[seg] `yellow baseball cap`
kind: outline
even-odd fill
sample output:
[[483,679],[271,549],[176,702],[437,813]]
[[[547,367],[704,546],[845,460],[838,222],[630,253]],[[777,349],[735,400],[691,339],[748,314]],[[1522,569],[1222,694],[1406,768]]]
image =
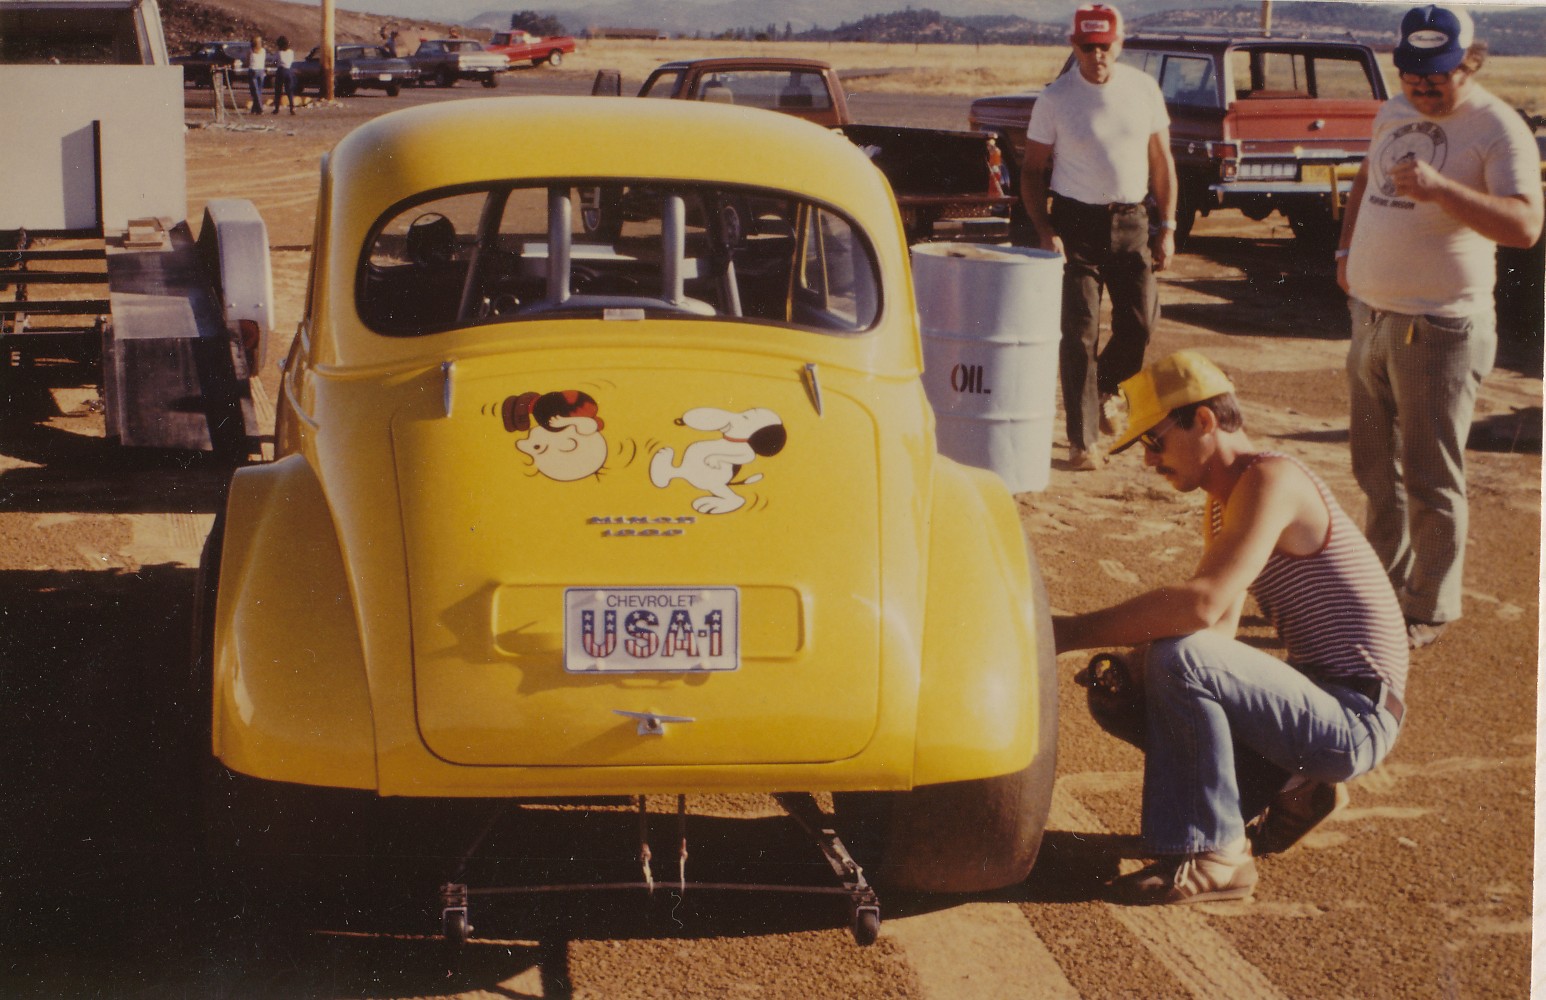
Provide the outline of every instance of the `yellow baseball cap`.
[[1234,387],[1228,378],[1213,362],[1195,350],[1181,350],[1150,365],[1121,384],[1119,391],[1126,404],[1127,418],[1125,427],[1109,451],[1114,454],[1127,448],[1141,435],[1158,425],[1176,408],[1234,392]]

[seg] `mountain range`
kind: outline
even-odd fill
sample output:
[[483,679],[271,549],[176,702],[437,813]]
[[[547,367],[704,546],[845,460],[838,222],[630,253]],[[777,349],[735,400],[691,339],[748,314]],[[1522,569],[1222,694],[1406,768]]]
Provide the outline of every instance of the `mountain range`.
[[[513,7],[491,9],[490,0],[341,0],[340,7],[412,20],[508,27],[510,13],[526,8],[558,18],[572,34],[597,26],[651,27],[674,34],[712,33],[754,25],[788,25],[796,32],[819,28],[831,28],[872,15],[885,14],[912,7],[930,7],[951,18],[998,16],[1051,24],[1067,22],[1083,0],[949,0],[942,2],[895,0],[567,0],[519,0]],[[1130,21],[1182,7],[1188,12],[1240,6],[1260,10],[1257,0],[1195,0],[1125,0],[1116,4]],[[1342,6],[1341,0],[1274,0],[1274,18],[1289,16],[1294,8]],[[1474,4],[1477,11],[1500,11],[1527,5]],[[302,0],[316,5],[320,0]]]

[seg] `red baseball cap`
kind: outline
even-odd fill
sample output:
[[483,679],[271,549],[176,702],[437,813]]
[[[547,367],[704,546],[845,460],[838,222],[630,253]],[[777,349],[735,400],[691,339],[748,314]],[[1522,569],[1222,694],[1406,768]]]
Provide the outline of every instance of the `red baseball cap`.
[[1111,44],[1120,40],[1122,29],[1122,19],[1119,11],[1103,4],[1093,4],[1080,7],[1074,15],[1071,37],[1072,44]]

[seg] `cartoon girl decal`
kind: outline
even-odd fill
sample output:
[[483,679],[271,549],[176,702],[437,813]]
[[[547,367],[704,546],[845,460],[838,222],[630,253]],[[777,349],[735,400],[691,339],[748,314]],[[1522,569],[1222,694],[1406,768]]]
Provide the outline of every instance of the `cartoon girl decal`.
[[505,429],[509,433],[526,432],[528,436],[516,443],[516,448],[529,457],[539,473],[556,481],[566,482],[579,480],[598,474],[608,456],[608,445],[601,433],[605,423],[597,416],[599,407],[595,399],[578,389],[544,393],[528,392],[506,398],[500,408]]

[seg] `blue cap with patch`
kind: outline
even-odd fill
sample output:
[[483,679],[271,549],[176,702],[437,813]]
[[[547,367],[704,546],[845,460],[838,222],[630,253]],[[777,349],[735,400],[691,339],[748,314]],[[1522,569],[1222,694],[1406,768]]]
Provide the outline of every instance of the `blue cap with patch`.
[[1401,22],[1399,41],[1394,51],[1394,62],[1398,71],[1416,74],[1450,73],[1461,63],[1473,40],[1474,26],[1467,12],[1435,5],[1411,8]]

